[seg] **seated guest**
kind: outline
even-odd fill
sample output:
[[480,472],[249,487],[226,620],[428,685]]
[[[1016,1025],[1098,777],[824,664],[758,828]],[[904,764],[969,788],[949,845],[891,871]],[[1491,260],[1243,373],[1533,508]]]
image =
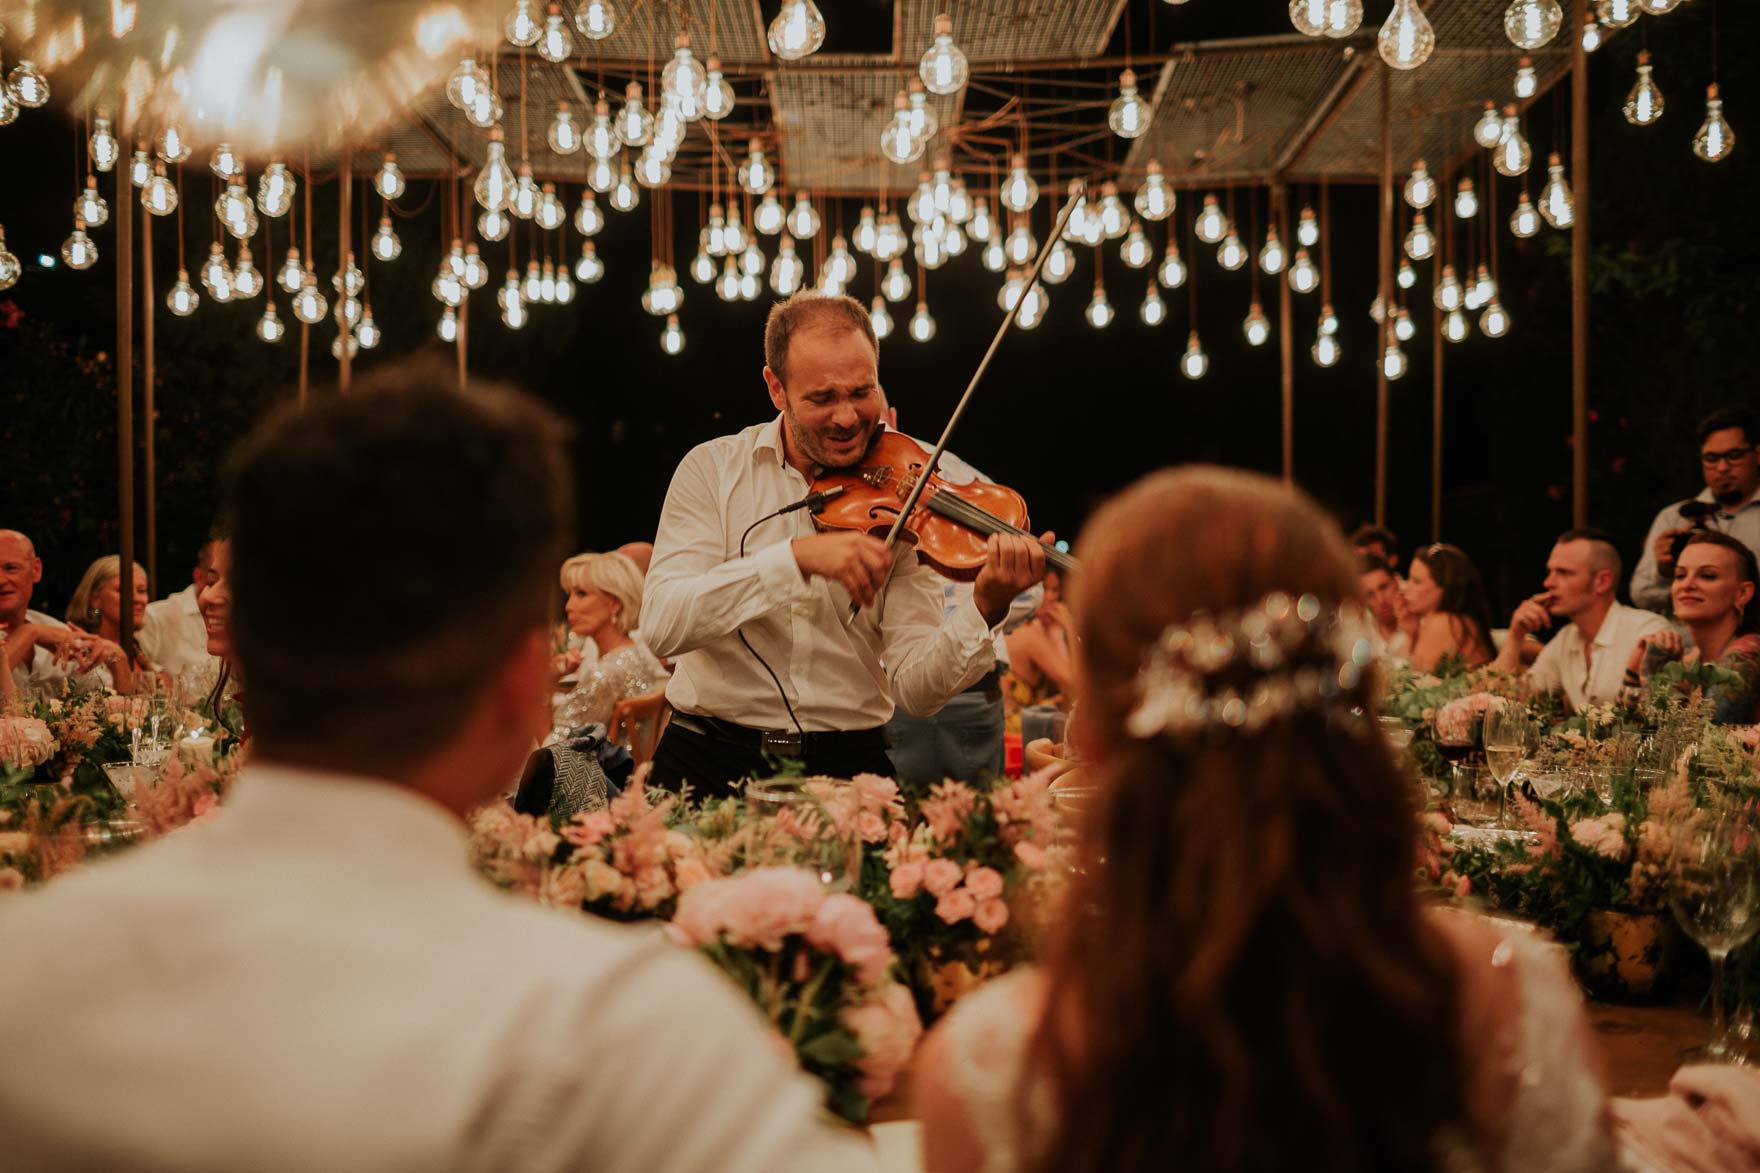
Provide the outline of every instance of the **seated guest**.
[[210,539],[199,549],[191,585],[168,597],[148,604],[139,635],[140,647],[144,654],[163,671],[174,678],[206,655],[206,628],[197,597],[211,576],[214,542]]
[[1358,579],[1361,596],[1374,622],[1375,630],[1371,638],[1376,642],[1377,655],[1396,662],[1403,662],[1410,653],[1410,638],[1403,626],[1404,602],[1400,586],[1383,556],[1371,551],[1358,551]]
[[91,688],[105,682],[95,674],[98,667],[123,661],[122,648],[91,633],[72,629],[52,616],[30,609],[31,596],[42,577],[43,566],[29,537],[15,530],[0,530],[0,634],[6,638],[0,648],[17,692],[63,689],[70,677]]
[[231,601],[231,540],[221,537],[209,542],[208,569],[197,600],[204,631],[204,651],[175,677],[174,690],[180,702],[215,722],[235,737],[245,737],[240,678],[236,670],[229,632]]
[[623,554],[584,554],[565,561],[560,578],[567,595],[566,612],[571,631],[591,641],[600,652],[597,659],[580,670],[577,686],[559,706],[556,715],[557,728],[567,730],[594,724],[609,726],[615,706],[620,701],[651,694],[662,689],[667,675],[654,657],[629,634],[639,622],[644,577],[634,562]]
[[1410,661],[1419,672],[1435,672],[1450,658],[1471,669],[1488,663],[1493,657],[1489,605],[1480,575],[1464,552],[1453,546],[1437,543],[1414,553],[1403,592],[1408,615],[1404,625],[1412,646]]
[[[1073,735],[1099,774],[1065,901],[1081,915],[1057,916],[1043,969],[1019,969],[965,997],[931,1035],[916,1063],[915,1099],[930,1173],[1162,1169],[1227,1170],[1604,1170],[1612,1163],[1603,1094],[1586,1055],[1587,1021],[1561,951],[1522,931],[1509,932],[1468,914],[1428,910],[1411,883],[1417,817],[1410,784],[1373,719],[1377,681],[1366,651],[1355,564],[1337,528],[1305,494],[1258,474],[1190,466],[1147,477],[1098,510],[1085,529],[1075,604],[1082,700]],[[1214,657],[1221,633],[1234,637],[1237,654]],[[1268,635],[1269,657],[1245,651]]]
[[[150,678],[156,667],[138,646],[133,659],[121,655],[122,572],[119,555],[104,555],[89,566],[69,601],[66,616],[69,627],[84,631],[117,648],[116,654],[93,669],[93,675],[102,686],[126,692],[132,691],[136,678],[144,674]],[[131,629],[137,633],[142,630],[149,598],[146,571],[136,562],[131,593]]]
[[1700,466],[1706,488],[1695,498],[1668,506],[1657,514],[1645,542],[1645,549],[1631,581],[1631,595],[1635,605],[1660,612],[1668,609],[1674,577],[1674,566],[1679,540],[1694,529],[1707,529],[1729,534],[1760,556],[1760,417],[1749,407],[1729,407],[1713,413],[1698,428]]
[[1740,676],[1740,684],[1709,687],[1707,694],[1713,705],[1713,719],[1722,724],[1752,724],[1760,721],[1760,605],[1754,601],[1760,580],[1753,551],[1729,534],[1707,531],[1692,534],[1676,559],[1672,602],[1677,622],[1687,628],[1691,647],[1672,629],[1645,638],[1632,656],[1626,679],[1631,686],[1644,683],[1665,664],[1676,659],[1690,665],[1709,661]]
[[1350,543],[1359,554],[1373,554],[1386,562],[1387,572],[1398,580],[1399,552],[1397,536],[1389,529],[1380,525],[1364,524],[1353,531],[1349,539]]
[[[506,787],[549,724],[549,611],[571,503],[563,424],[532,400],[504,390],[457,387],[448,367],[405,362],[265,424],[230,462],[224,495],[232,536],[230,642],[247,682],[254,749],[226,806],[212,818],[0,906],[8,973],[0,1014],[0,1127],[6,1168],[136,1170],[650,1170],[759,1173],[875,1167],[865,1141],[820,1123],[822,1089],[794,1067],[750,1002],[701,958],[654,934],[522,902],[492,888],[470,865],[465,814]],[[459,573],[458,534],[472,534],[470,572]],[[349,574],[336,574],[336,552],[348,551]]]
[[1621,559],[1610,538],[1600,531],[1586,528],[1569,530],[1558,539],[1548,560],[1543,592],[1520,603],[1510,620],[1508,636],[1495,663],[1499,669],[1520,674],[1523,641],[1561,620],[1568,621],[1527,669],[1526,680],[1531,689],[1563,692],[1573,711],[1619,699],[1625,669],[1640,639],[1668,629],[1667,621],[1653,612],[1622,605],[1614,598],[1621,575]]
[[1066,705],[1073,694],[1074,676],[1072,638],[1067,608],[1063,602],[1061,575],[1055,570],[1048,570],[1045,577],[1043,597],[1036,613],[1004,637],[1008,653],[1009,683],[1007,691],[1011,712],[1036,704]]
[[652,559],[654,548],[652,542],[630,542],[618,547],[614,552],[630,559],[637,567],[645,577]]

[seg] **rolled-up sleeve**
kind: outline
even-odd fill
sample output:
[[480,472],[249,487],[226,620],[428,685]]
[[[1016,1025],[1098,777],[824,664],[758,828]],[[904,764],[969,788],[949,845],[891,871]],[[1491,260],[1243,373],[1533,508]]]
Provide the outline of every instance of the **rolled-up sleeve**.
[[968,592],[944,618],[944,599],[940,577],[911,551],[902,557],[887,588],[882,635],[882,658],[896,705],[911,716],[928,717],[939,711],[951,698],[979,680],[995,666],[994,630],[986,623]]
[[778,541],[745,557],[726,559],[727,537],[711,455],[700,448],[686,456],[671,482],[656,537],[653,559],[645,583],[641,617],[642,638],[656,656],[669,659],[735,633],[741,625],[807,597],[810,585],[800,572],[789,540]]

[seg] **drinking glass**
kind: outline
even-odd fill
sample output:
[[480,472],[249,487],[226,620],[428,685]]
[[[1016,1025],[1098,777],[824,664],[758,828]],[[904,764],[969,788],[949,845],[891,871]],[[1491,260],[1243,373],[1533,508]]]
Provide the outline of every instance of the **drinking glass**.
[[1503,705],[1486,710],[1483,720],[1483,742],[1487,766],[1497,781],[1500,791],[1499,824],[1507,825],[1507,791],[1521,763],[1537,742],[1536,730],[1525,713],[1513,705]]
[[1480,763],[1461,762],[1451,770],[1451,808],[1454,821],[1468,826],[1481,827],[1495,827],[1500,824],[1502,785],[1485,765]]
[[1670,877],[1669,902],[1674,915],[1687,934],[1707,951],[1711,966],[1712,1036],[1707,1045],[1690,1052],[1692,1061],[1743,1064],[1749,1060],[1737,1041],[1727,1031],[1723,1005],[1723,978],[1726,959],[1731,951],[1748,941],[1760,927],[1760,861],[1752,828],[1734,814],[1705,811],[1692,823],[1678,830]]

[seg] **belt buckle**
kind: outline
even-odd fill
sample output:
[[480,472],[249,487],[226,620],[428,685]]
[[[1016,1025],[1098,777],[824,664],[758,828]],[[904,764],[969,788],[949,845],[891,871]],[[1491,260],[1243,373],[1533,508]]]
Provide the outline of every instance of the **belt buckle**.
[[799,733],[780,731],[763,731],[761,735],[760,748],[762,753],[773,756],[799,758],[802,752],[802,737]]

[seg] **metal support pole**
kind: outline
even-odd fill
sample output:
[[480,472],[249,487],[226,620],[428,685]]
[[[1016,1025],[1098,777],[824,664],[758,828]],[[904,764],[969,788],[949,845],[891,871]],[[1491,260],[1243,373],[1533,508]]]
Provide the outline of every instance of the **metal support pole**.
[[145,500],[145,568],[147,572],[149,598],[158,598],[156,503],[156,361],[155,321],[156,299],[154,280],[152,217],[143,206],[141,217],[141,287],[143,414],[143,477]]
[[[342,152],[339,171],[339,271],[344,275],[342,288],[338,296],[345,301],[349,296],[346,275],[351,262],[352,190],[352,148],[345,146]],[[338,385],[339,393],[347,393],[351,385],[352,362],[347,339],[352,334],[344,316],[338,315],[338,328],[344,339],[340,347]]]
[[1379,270],[1378,287],[1382,316],[1375,356],[1377,380],[1375,459],[1374,518],[1377,525],[1386,525],[1388,453],[1389,385],[1383,356],[1391,333],[1393,314],[1393,153],[1391,133],[1391,70],[1382,65],[1379,107],[1381,134],[1381,168],[1379,226]]
[[[132,184],[127,166],[114,167],[116,182],[114,217],[116,225],[116,394],[118,469],[119,550],[123,580],[128,588],[122,596],[125,603],[132,598],[132,568],[135,560],[134,539],[133,454],[133,286],[132,282],[133,226]],[[119,641],[126,657],[131,661],[136,653],[132,606],[123,605],[119,613]]]
[[1589,357],[1590,170],[1589,153],[1587,56],[1580,33],[1587,18],[1587,0],[1573,0],[1573,20],[1569,26],[1572,48],[1572,108],[1571,113],[1572,183],[1574,190],[1574,212],[1572,230],[1572,477],[1573,524],[1580,528],[1589,524],[1588,471],[1588,407]]
[[1444,399],[1444,351],[1445,343],[1442,330],[1444,315],[1440,308],[1433,308],[1433,386],[1431,456],[1431,542],[1442,541]]
[[[1279,289],[1281,392],[1282,473],[1285,483],[1293,483],[1294,444],[1293,435],[1294,365],[1292,311],[1292,296],[1288,280],[1281,272],[1277,277]],[[1272,220],[1286,248],[1289,234],[1287,185],[1279,179],[1272,187]]]
[[461,301],[456,313],[457,325],[456,352],[457,361],[458,385],[461,391],[466,387],[468,380],[467,370],[468,348],[468,315],[469,299],[467,297]]

